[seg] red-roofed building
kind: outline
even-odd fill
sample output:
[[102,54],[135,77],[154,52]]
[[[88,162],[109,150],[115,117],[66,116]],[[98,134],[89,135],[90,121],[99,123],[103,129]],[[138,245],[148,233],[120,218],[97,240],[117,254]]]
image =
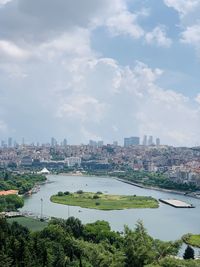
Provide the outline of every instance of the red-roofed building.
[[0,191],[0,196],[13,195],[18,195],[18,192],[20,191],[16,190],[9,190],[5,191]]

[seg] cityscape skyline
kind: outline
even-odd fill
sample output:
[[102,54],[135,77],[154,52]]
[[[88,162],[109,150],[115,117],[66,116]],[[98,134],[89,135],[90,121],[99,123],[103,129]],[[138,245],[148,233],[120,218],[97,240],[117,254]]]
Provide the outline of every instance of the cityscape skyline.
[[160,137],[162,143],[177,146],[194,146],[200,144],[200,114],[199,37],[199,20],[200,0],[194,1],[190,5],[185,1],[170,0],[134,1],[121,0],[71,1],[60,0],[60,4],[55,6],[54,1],[45,1],[42,7],[38,1],[28,0],[2,0],[0,4],[0,59],[0,132],[1,140],[13,135],[19,141],[24,135],[27,140],[37,140],[41,142],[51,138],[50,134],[58,139],[63,139],[66,132],[70,143],[85,143],[89,140],[104,140],[108,142],[115,140],[122,140],[123,136],[129,136],[134,135],[142,137],[143,133]]
[[[138,145],[149,146],[154,145],[158,146],[161,145],[160,139],[159,137],[155,137],[155,143],[154,141],[154,137],[150,135],[151,136],[144,135],[143,138],[137,136],[125,137],[124,136],[123,141],[119,142],[118,140],[113,140],[110,142],[106,142],[103,140],[88,140],[88,142],[84,143],[80,143],[72,144],[74,143],[69,143],[67,138],[62,139],[58,139],[54,137],[51,137],[50,140],[46,140],[45,142],[33,141],[24,141],[27,140],[23,137],[21,138],[21,142],[12,137],[8,137],[7,139],[1,140],[0,141],[0,147],[15,147],[19,145],[32,145],[36,146],[45,145],[49,145],[53,147],[58,145],[62,146],[73,145],[80,145],[101,146],[110,144],[110,145],[127,147],[131,145]],[[148,141],[147,139],[148,136]]]

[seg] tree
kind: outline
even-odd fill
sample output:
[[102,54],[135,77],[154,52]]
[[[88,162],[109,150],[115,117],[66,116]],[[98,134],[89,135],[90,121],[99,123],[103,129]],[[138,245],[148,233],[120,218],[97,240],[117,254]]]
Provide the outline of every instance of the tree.
[[156,254],[156,261],[160,261],[159,260],[168,256],[176,256],[182,244],[182,241],[178,240],[179,241],[169,242],[171,241],[166,242],[159,240],[155,239],[153,242],[153,244],[152,249],[155,250]]
[[79,194],[83,194],[84,193],[83,190],[79,190],[75,193]]
[[4,181],[8,181],[9,177],[9,174],[6,172],[5,171],[4,177]]
[[12,259],[5,254],[4,255],[3,251],[0,251],[1,266],[8,267],[14,266],[12,264]]
[[125,227],[125,238],[124,249],[126,257],[126,267],[142,267],[149,263],[151,263],[155,258],[155,251],[152,249],[153,245],[153,240],[148,234],[141,221],[138,221],[138,222],[136,226],[135,231],[130,230],[128,227]]
[[69,217],[65,222],[66,227],[65,229],[72,233],[75,238],[80,238],[78,237],[82,236],[83,232],[83,226],[80,220],[79,219],[72,216],[73,217]]
[[0,196],[0,211],[10,211],[17,210],[19,208],[23,207],[24,203],[24,202],[23,198],[16,195],[8,195],[6,196]]
[[185,250],[183,257],[185,260],[190,259],[194,259],[194,251],[192,247],[188,245]]
[[112,232],[109,223],[105,221],[99,221],[99,220],[94,223],[90,223],[85,225],[84,227],[84,231],[83,233],[85,240],[90,241],[97,243],[101,242],[105,240],[106,240],[112,244],[114,243],[116,244],[120,242],[120,235],[113,231]]
[[57,193],[57,196],[64,196],[64,193],[60,191]]

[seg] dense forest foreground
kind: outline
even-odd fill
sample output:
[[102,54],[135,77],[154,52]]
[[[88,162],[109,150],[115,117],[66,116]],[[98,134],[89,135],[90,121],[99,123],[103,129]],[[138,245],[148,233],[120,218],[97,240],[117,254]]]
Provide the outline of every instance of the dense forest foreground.
[[32,232],[15,222],[9,224],[4,218],[0,218],[0,252],[1,266],[8,267],[14,266],[19,267],[62,267],[66,266],[77,267],[157,267],[161,266],[164,267],[196,267],[200,266],[200,261],[192,259],[193,255],[190,248],[184,255],[186,259],[175,259],[181,245],[182,241],[169,242],[165,242],[152,238],[147,232],[140,220],[136,225],[134,231],[125,226],[124,233],[115,232],[111,230],[108,222],[102,221],[98,221],[94,223],[83,225],[80,220],[70,216],[67,220],[59,219],[52,219],[47,226],[42,231]]

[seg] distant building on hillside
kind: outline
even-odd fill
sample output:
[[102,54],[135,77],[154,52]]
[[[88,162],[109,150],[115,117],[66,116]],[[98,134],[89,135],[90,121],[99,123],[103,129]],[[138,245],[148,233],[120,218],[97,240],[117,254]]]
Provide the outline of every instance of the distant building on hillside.
[[97,146],[97,142],[93,140],[89,140],[89,146],[96,147]]
[[142,145],[147,146],[147,137],[148,136],[144,135]]
[[68,167],[72,167],[77,165],[78,166],[82,165],[81,164],[81,158],[79,157],[70,157],[66,159],[66,160]]
[[66,137],[63,141],[63,146],[66,147],[67,145],[67,141]]
[[138,137],[130,137],[128,138],[124,138],[124,147],[128,147],[134,145],[139,145],[140,143],[140,138]]
[[30,156],[26,156],[22,158],[21,161],[21,166],[28,167],[28,166],[32,166],[32,162],[33,162],[32,158]]
[[118,142],[117,141],[113,141],[113,146],[118,146]]
[[12,139],[10,136],[8,139],[8,147],[11,148],[12,146],[12,142],[13,144]]
[[153,145],[153,136],[149,136],[148,140],[148,144],[149,146]]
[[156,146],[159,146],[160,144],[160,138],[156,138]]
[[53,136],[51,139],[51,146],[54,147],[56,146],[57,142],[55,138]]
[[101,140],[99,141],[98,141],[97,145],[98,147],[102,147],[103,145],[103,141]]

